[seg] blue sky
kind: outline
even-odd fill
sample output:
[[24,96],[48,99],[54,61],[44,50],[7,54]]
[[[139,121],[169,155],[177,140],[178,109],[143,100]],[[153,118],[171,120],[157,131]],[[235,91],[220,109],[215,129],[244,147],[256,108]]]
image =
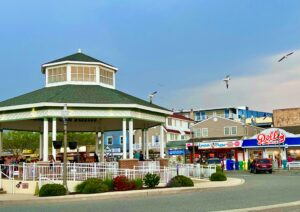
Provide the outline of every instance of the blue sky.
[[[253,0],[249,1],[232,0],[158,1],[133,1],[127,0],[91,1],[62,1],[58,4],[53,1],[37,1],[29,0],[24,3],[17,1],[2,2],[0,10],[1,43],[0,56],[1,60],[0,101],[40,88],[44,86],[44,77],[39,69],[41,64],[76,52],[79,47],[87,54],[114,65],[120,69],[117,75],[117,88],[121,90],[145,99],[151,91],[158,90],[155,102],[163,106],[176,109],[196,107],[214,107],[234,105],[248,105],[255,109],[270,111],[274,108],[298,106],[300,102],[296,99],[292,102],[273,97],[278,95],[282,96],[298,85],[293,81],[300,76],[293,70],[298,70],[300,55],[295,54],[293,60],[287,61],[278,67],[276,60],[280,55],[290,51],[300,49],[300,1]],[[277,76],[276,84],[282,83],[281,77],[292,72],[293,77],[285,79],[289,85],[274,86],[271,82],[273,75]],[[226,91],[222,79],[227,74],[231,74],[233,87]],[[280,72],[279,70],[290,70],[290,72]],[[261,80],[258,85],[256,80]]]

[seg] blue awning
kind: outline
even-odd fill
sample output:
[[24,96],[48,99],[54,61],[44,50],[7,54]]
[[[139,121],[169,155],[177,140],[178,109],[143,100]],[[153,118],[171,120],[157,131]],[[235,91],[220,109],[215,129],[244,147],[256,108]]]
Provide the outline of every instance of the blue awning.
[[256,139],[245,139],[243,142],[242,148],[260,148],[277,147],[286,147],[299,146],[300,148],[300,137],[293,137],[291,138],[286,138],[284,143],[278,144],[262,145],[258,145],[258,140]]

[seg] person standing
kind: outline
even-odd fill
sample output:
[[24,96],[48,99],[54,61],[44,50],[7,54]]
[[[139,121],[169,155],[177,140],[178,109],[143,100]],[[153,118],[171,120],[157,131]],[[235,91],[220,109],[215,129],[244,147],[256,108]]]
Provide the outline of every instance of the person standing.
[[144,155],[142,151],[140,151],[139,158],[140,161],[144,161]]

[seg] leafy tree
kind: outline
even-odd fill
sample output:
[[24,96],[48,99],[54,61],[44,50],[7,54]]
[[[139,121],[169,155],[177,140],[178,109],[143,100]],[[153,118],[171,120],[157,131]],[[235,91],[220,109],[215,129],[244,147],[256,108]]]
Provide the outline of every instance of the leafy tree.
[[21,154],[25,149],[28,150],[32,150],[34,153],[39,147],[39,133],[28,132],[12,131],[8,131],[3,134],[3,149],[6,151],[12,152],[13,154],[17,156]]

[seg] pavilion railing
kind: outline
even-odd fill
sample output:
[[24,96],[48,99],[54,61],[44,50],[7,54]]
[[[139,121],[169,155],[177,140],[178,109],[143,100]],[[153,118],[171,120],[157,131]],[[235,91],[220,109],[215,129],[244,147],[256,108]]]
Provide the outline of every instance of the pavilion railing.
[[[119,169],[116,162],[112,162],[110,163],[81,163],[83,164],[71,163],[67,164],[67,181],[83,181],[90,178],[97,178],[101,179],[114,178],[118,176],[123,175],[130,179],[143,178],[148,173],[154,173],[160,176],[160,183],[167,184],[172,177],[178,175],[182,175],[193,178],[206,178],[210,177],[212,173],[216,172],[216,165],[203,166],[199,164],[194,165],[192,164],[177,164],[176,166],[166,167],[159,167],[159,163],[155,162],[141,163],[133,169]],[[2,181],[2,177],[6,178],[10,180],[31,181],[38,180],[40,186],[47,182],[53,182],[62,183],[63,177],[63,164],[54,163],[52,164],[27,164],[25,163],[19,166],[15,165],[0,165],[1,170],[1,176],[0,180]]]

